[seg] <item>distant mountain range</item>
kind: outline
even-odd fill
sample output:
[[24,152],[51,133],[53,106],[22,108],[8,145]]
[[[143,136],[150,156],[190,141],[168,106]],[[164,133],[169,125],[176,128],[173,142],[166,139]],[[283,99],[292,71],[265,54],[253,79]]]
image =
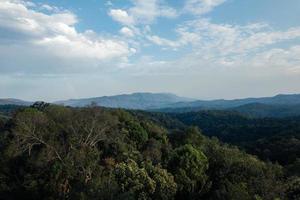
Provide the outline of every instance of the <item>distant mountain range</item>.
[[32,104],[32,102],[25,101],[17,99],[10,98],[6,98],[4,99],[0,99],[0,105],[17,105],[24,106],[28,106]]
[[250,103],[252,104],[248,104],[236,107],[227,110],[234,111],[235,111],[241,114],[243,114],[250,117],[263,118],[267,117],[276,118],[280,118],[296,116],[300,116],[300,104],[281,105],[277,105],[273,104],[273,105],[257,103]]
[[230,100],[223,100],[225,99],[206,101],[200,100],[189,102],[179,102],[160,109],[154,109],[151,111],[166,112],[173,113],[177,113],[196,112],[204,110],[220,110],[233,111],[245,115],[252,117],[281,117],[300,116],[300,94],[295,94],[285,95],[281,94],[273,97],[254,98],[250,98]]
[[[73,99],[54,102],[56,104],[74,107],[84,107],[93,104],[104,107],[115,108],[135,109],[162,112],[172,112],[176,113],[181,112],[195,112],[205,110],[224,110],[237,112],[246,115],[256,117],[286,117],[298,115],[300,116],[300,94],[291,94],[287,95],[281,94],[273,97],[251,98],[228,100],[221,99],[217,100],[197,100],[184,97],[180,97],[174,94],[168,93],[135,93],[131,94],[127,94],[112,96],[107,96],[90,98],[80,99]],[[33,103],[16,99],[0,99],[0,105],[18,105],[27,106]]]
[[167,106],[170,108],[188,108],[209,109],[224,109],[236,107],[248,104],[258,103],[262,104],[273,105],[295,105],[300,104],[300,94],[293,94],[287,95],[281,94],[273,97],[251,98],[240,99],[228,100],[221,99],[217,100],[208,100],[206,101],[200,100],[189,102],[180,102]]
[[135,93],[131,94],[127,94],[112,96],[97,97],[93,98],[81,99],[74,99],[63,101],[58,101],[54,104],[59,104],[67,106],[78,107],[82,107],[90,105],[93,103],[99,106],[114,108],[137,109],[141,109],[143,110],[157,108],[163,108],[178,102],[190,102],[196,100],[190,98],[180,97],[176,95],[168,93]]

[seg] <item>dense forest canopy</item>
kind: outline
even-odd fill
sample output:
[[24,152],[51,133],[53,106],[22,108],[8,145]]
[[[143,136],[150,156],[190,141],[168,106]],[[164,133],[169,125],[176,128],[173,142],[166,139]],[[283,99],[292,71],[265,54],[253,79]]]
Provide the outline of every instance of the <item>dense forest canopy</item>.
[[266,160],[270,160],[274,162],[278,162],[283,165],[293,164],[300,156],[300,117],[291,117],[282,119],[266,118],[251,118],[243,116],[243,115],[230,112],[218,111],[205,111],[199,112],[177,114],[170,114],[173,120],[177,119],[181,123],[190,126],[199,126],[205,135],[218,137],[221,141],[236,145],[245,150],[249,153],[257,155],[262,159]]
[[[22,109],[15,113],[11,119],[2,120],[0,124],[1,128],[0,194],[3,199],[21,199],[25,197],[31,199],[198,199],[299,199],[300,180],[297,173],[288,173],[278,164],[262,161],[257,158],[242,151],[235,147],[220,143],[216,138],[210,139],[205,136],[195,127],[178,126],[173,128],[163,126],[168,120],[160,120],[156,114],[148,115],[138,112],[130,112],[119,109],[108,109],[96,107],[82,108],[70,108],[39,103],[29,108]],[[156,124],[155,119],[161,122]]]

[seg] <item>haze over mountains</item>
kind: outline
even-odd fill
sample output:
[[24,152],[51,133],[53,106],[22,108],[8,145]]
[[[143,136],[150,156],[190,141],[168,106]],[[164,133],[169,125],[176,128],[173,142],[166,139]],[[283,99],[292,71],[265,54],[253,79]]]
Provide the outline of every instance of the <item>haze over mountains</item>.
[[0,99],[0,105],[15,105],[24,106],[28,106],[32,104],[32,102],[20,100],[21,99],[6,98],[2,99]]
[[84,99],[78,99],[55,102],[58,104],[75,107],[83,107],[89,105],[93,102],[100,106],[115,108],[137,109],[161,112],[195,112],[205,110],[221,110],[237,112],[252,117],[287,117],[300,115],[300,95],[298,94],[283,95],[283,94],[272,97],[238,99],[232,100],[226,100],[222,99],[218,100],[194,100],[189,98],[181,97],[168,93],[135,93],[131,94]]
[[291,94],[287,95],[282,94],[272,97],[250,98],[241,99],[227,100],[222,99],[216,100],[206,100],[208,101],[199,100],[191,102],[181,102],[170,105],[169,107],[174,108],[179,108],[188,107],[195,108],[200,107],[203,109],[222,109],[231,108],[248,104],[258,103],[262,104],[275,105],[293,105],[300,104],[300,94]]
[[[93,104],[104,107],[146,110],[162,112],[194,112],[204,110],[222,110],[238,112],[249,116],[260,117],[284,117],[300,115],[300,94],[290,94],[286,95],[282,94],[273,97],[251,98],[228,100],[221,99],[217,100],[197,100],[190,98],[182,97],[169,93],[135,93],[131,94],[127,94],[79,99],[73,99],[54,102],[52,103],[56,104],[74,107],[84,107]],[[15,99],[0,99],[0,105],[16,105],[27,106],[33,103]]]
[[91,98],[81,99],[74,99],[63,101],[58,101],[54,103],[58,104],[62,104],[66,106],[78,107],[82,107],[90,105],[93,103],[97,104],[99,106],[115,108],[137,109],[141,109],[143,110],[148,109],[168,107],[170,105],[180,102],[190,102],[196,99],[193,99],[184,97],[180,97],[174,94],[168,93],[135,93],[131,94],[125,94],[113,96],[107,96]]

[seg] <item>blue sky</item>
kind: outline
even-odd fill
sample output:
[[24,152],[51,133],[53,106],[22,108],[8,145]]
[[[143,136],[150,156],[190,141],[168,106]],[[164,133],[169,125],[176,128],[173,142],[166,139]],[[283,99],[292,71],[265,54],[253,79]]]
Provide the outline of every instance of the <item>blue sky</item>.
[[61,99],[76,98],[136,92],[171,92],[184,96],[205,99],[225,98],[229,99],[253,96],[267,96],[282,93],[300,93],[300,0],[283,1],[279,0],[184,0],[180,1],[166,0],[75,0],[35,0],[31,1],[15,0],[1,0],[0,8],[0,98],[11,97],[29,100],[42,100],[51,101]]

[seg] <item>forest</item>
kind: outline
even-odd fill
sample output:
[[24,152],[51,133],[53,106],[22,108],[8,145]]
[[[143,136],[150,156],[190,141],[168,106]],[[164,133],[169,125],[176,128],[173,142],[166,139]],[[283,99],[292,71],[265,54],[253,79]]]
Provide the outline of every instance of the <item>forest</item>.
[[200,112],[167,114],[119,109],[111,109],[94,106],[79,108],[66,107],[41,103],[36,103],[30,107],[23,107],[14,109],[0,115],[0,199],[156,199],[160,199],[255,200],[295,200],[300,199],[300,158],[299,154],[300,148],[299,136],[300,118],[274,119],[270,118],[258,119],[249,118],[239,114],[221,111],[206,111]]

